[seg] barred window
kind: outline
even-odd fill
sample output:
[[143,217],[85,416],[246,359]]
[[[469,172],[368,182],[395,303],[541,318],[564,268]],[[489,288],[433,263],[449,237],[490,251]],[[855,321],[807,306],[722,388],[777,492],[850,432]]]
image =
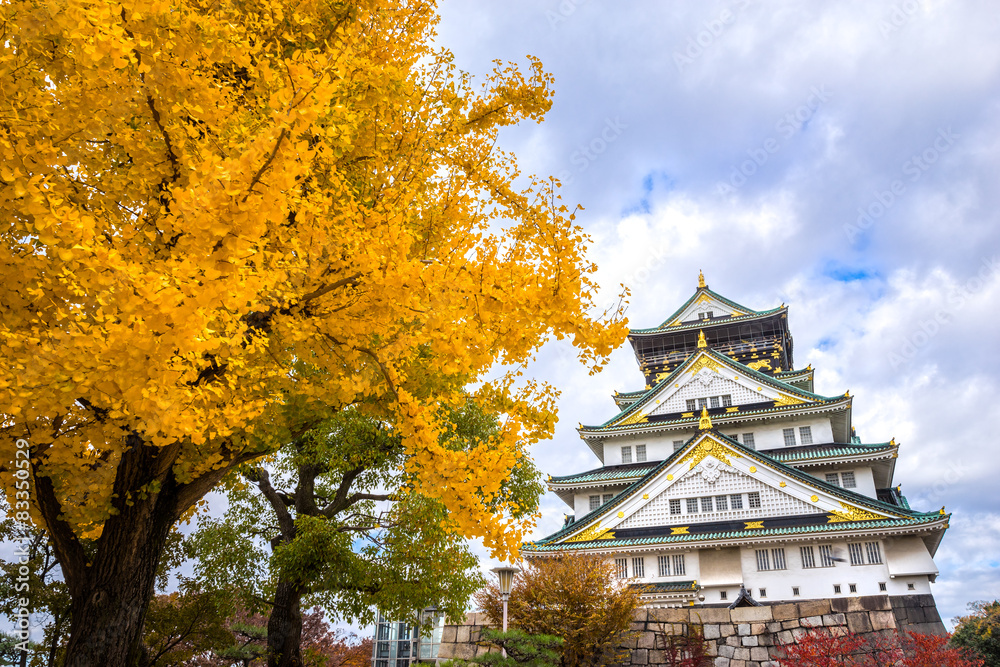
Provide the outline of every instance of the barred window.
[[677,515],[681,514],[681,499],[671,499],[669,502],[669,510],[671,515]]
[[641,557],[636,557],[632,559],[633,577],[644,577],[644,559]]
[[759,591],[759,598],[763,598],[767,597],[767,593],[765,588],[760,588]]
[[743,503],[742,494],[731,494],[730,499],[731,509],[736,510],[743,509]]
[[810,426],[803,426],[799,428],[800,441],[802,445],[812,444],[813,441]]
[[698,513],[699,502],[697,498],[687,498],[686,501],[686,505],[687,513],[690,514]]
[[697,399],[698,403],[698,409],[700,410],[708,407],[708,399],[707,397],[705,398],[701,398]]
[[752,509],[761,507],[760,492],[749,492],[748,495],[748,507]]
[[725,407],[732,407],[732,399],[730,394],[726,394],[721,396],[722,406]]
[[767,571],[771,569],[768,549],[756,550],[757,571]]
[[887,591],[887,583],[885,582],[879,582],[879,590],[883,592]]
[[613,499],[614,495],[613,493],[608,493],[603,495],[603,500],[602,504],[605,504],[609,502]]
[[878,542],[866,542],[865,545],[869,564],[882,564],[882,559],[880,551],[880,546]]
[[682,576],[686,574],[685,561],[685,556],[682,554],[678,555],[674,555],[672,558],[673,570],[673,576]]
[[784,446],[796,446],[795,432],[795,428],[784,428],[783,431]]
[[835,595],[836,594],[841,594],[841,585],[836,583],[833,587]]
[[728,598],[727,591],[721,591],[720,594],[720,600],[727,600]]
[[802,562],[802,567],[807,569],[816,567],[814,551],[813,546],[804,546],[800,548],[800,554]]
[[710,400],[709,407],[712,408],[720,408],[720,397],[714,396],[709,398],[709,402]]
[[865,564],[862,544],[858,543],[849,543],[848,547],[850,562],[852,566],[864,565]]
[[628,579],[628,563],[626,558],[619,558],[615,560],[617,570],[617,574],[619,579]]
[[853,471],[846,471],[841,473],[842,484],[843,488],[856,488],[856,482],[855,475]]
[[838,473],[827,473],[825,476],[826,482],[833,485],[838,486],[840,485]]
[[621,446],[621,459],[623,464],[627,464],[632,462],[632,446]]
[[670,567],[670,556],[660,555],[662,556],[658,556],[658,575],[661,577],[666,577],[671,576]]
[[686,405],[687,411],[692,412],[696,409],[696,400],[694,399],[687,399],[686,401]]
[[820,545],[819,548],[821,567],[834,567],[836,563],[831,545]]
[[713,512],[713,506],[712,497],[701,497],[701,512]]
[[646,444],[641,444],[636,446],[635,454],[635,458],[636,462],[644,462],[647,460],[646,453]]
[[857,584],[853,583],[849,584],[849,592],[852,593],[857,593]]
[[728,508],[728,496],[725,495],[715,496],[715,504],[717,511],[726,511]]
[[746,447],[751,449],[755,449],[754,433],[744,433],[742,437],[742,442]]
[[589,509],[592,511],[599,508],[601,504],[601,499],[600,495],[590,495],[589,498]]
[[775,570],[786,570],[786,564],[784,548],[775,548],[771,550],[771,558],[774,571]]
[[795,596],[800,596],[800,588],[796,586],[792,586],[792,595]]
[[674,441],[673,442],[673,447],[674,451],[677,451],[684,447],[684,441],[682,440],[676,440]]

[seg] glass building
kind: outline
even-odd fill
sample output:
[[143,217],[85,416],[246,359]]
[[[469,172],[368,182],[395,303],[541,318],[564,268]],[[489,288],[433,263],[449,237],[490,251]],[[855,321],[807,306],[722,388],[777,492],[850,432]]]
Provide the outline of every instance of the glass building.
[[421,635],[420,626],[400,621],[388,620],[379,611],[376,625],[373,649],[373,667],[407,667],[418,662],[434,664],[437,659],[445,621],[444,617],[433,607],[420,612],[421,623],[430,623],[430,629]]

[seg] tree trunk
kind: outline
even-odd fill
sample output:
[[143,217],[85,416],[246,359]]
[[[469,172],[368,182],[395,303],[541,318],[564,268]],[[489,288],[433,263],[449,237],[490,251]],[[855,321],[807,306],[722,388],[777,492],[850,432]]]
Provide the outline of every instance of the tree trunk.
[[267,625],[268,659],[268,667],[303,667],[300,648],[302,628],[302,619],[300,607],[302,592],[295,584],[285,581],[278,581],[274,603]]

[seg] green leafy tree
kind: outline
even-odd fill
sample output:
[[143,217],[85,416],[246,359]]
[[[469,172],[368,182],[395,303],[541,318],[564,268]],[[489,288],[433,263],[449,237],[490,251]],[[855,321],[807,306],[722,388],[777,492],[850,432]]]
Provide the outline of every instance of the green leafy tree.
[[145,619],[143,637],[144,667],[172,667],[187,664],[195,657],[204,655],[233,644],[233,636],[226,624],[226,620],[236,612],[231,595],[224,591],[201,591],[192,582],[182,581],[181,589],[172,593],[158,595],[152,600]]
[[[565,555],[557,557],[533,559],[515,578],[508,605],[509,626],[534,635],[552,635],[563,639],[560,664],[569,667],[609,665],[618,663],[627,657],[627,649],[621,648],[633,634],[630,629],[633,613],[639,607],[641,590],[618,579],[614,565],[603,557],[596,555]],[[493,582],[476,594],[475,601],[497,625],[502,620],[502,602],[498,585]]]
[[951,638],[951,644],[971,650],[982,657],[988,667],[1000,667],[1000,601],[995,600],[991,602],[985,601],[972,602],[968,606],[972,613],[955,619],[956,626]]
[[[401,435],[391,426],[356,408],[344,410],[321,427],[295,440],[267,465],[242,469],[243,479],[234,480],[229,492],[229,508],[222,520],[202,519],[191,553],[198,559],[197,573],[209,587],[236,586],[244,592],[248,607],[267,610],[268,664],[285,667],[301,665],[302,603],[315,602],[348,619],[371,623],[374,607],[398,618],[409,617],[414,610],[434,604],[452,619],[460,616],[470,595],[483,583],[476,558],[470,553],[443,503],[414,492]],[[489,448],[500,439],[498,422],[471,400],[449,412],[448,427],[442,431],[442,444],[451,449]],[[497,494],[484,495],[484,502],[519,519],[534,513],[541,490],[538,472],[524,456]]]
[[486,627],[481,631],[480,640],[490,643],[506,651],[506,658],[499,652],[491,652],[476,659],[473,663],[498,667],[515,667],[519,665],[530,667],[553,667],[560,664],[560,656],[559,649],[563,643],[562,638],[549,635],[531,635],[515,628],[504,632]]

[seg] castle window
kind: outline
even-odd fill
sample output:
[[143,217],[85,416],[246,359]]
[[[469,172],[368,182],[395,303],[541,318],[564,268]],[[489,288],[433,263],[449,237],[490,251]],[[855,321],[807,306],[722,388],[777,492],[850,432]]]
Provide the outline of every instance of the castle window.
[[810,426],[803,426],[799,428],[799,432],[801,444],[805,445],[812,444],[813,441]]
[[752,509],[761,508],[760,492],[752,492],[748,494],[748,507]]
[[867,542],[863,544],[859,543],[849,543],[848,545],[851,565],[881,564],[882,560],[879,542]]
[[662,556],[658,556],[658,575],[661,577],[665,577],[670,576],[670,556],[660,555]]
[[866,542],[865,545],[869,564],[881,564],[882,560],[880,550],[880,546],[878,542]]
[[742,443],[747,447],[751,449],[755,449],[754,435],[751,431],[751,433],[744,433],[742,437]]
[[849,592],[852,593],[857,593],[857,584],[849,584]]
[[671,499],[669,502],[669,509],[671,515],[677,515],[681,514],[681,499]]
[[846,471],[841,473],[842,484],[843,488],[856,488],[856,482],[855,475],[853,471]]
[[784,446],[796,446],[795,429],[793,428],[784,428],[783,431]]
[[677,451],[683,448],[684,444],[684,440],[677,440],[673,441],[673,447],[674,451]]
[[717,511],[726,511],[728,508],[728,496],[725,495],[715,496],[715,503]]
[[848,546],[850,560],[850,564],[853,566],[864,565],[864,554],[862,545],[859,543],[849,543]]
[[646,449],[646,444],[642,444],[636,446],[635,454],[636,462],[644,462],[647,460]]
[[699,398],[698,400],[697,398],[698,404],[698,410],[701,410],[703,408],[707,408],[708,406],[708,398]]
[[814,550],[812,546],[804,546],[800,548],[800,553],[803,569],[815,568],[816,566]]
[[833,587],[834,590],[834,594],[841,594],[841,585],[836,583]]
[[690,514],[698,513],[699,502],[697,498],[687,498],[686,501],[686,505],[687,513]]
[[739,510],[743,509],[743,500],[741,494],[732,494],[730,497],[731,505],[731,509],[735,510]]
[[633,577],[644,577],[644,559],[641,557],[632,558]]
[[621,459],[623,464],[627,464],[632,462],[632,446],[621,446]]
[[614,495],[615,494],[609,493],[603,495],[603,500],[602,504],[605,504],[609,502],[613,499]]
[[773,569],[778,570],[782,570],[786,569],[786,562],[784,548],[775,548],[771,550],[772,552],[772,557]]
[[819,550],[821,563],[821,567],[835,567],[836,562],[831,545],[820,545]]
[[685,556],[682,554],[678,555],[674,555],[672,558],[673,568],[673,572],[674,576],[682,576],[686,574],[685,561]]
[[617,575],[619,579],[628,579],[628,562],[626,558],[619,558],[615,560],[617,571]]
[[767,597],[766,589],[765,588],[761,588],[760,590],[759,588],[759,598],[763,598]]
[[725,407],[732,407],[732,402],[731,395],[727,394],[721,396],[722,406]]
[[758,571],[781,570],[786,569],[785,564],[785,556],[783,548],[775,548],[770,550],[766,549],[757,550],[756,555],[757,567]]
[[727,600],[727,592],[725,591],[721,591],[720,594],[720,600]]
[[713,506],[712,497],[701,497],[701,512],[713,512]]
[[907,586],[907,590],[915,590],[915,584],[913,583],[908,583]]
[[601,499],[600,495],[590,495],[589,498],[589,506],[590,512],[599,508],[601,504]]
[[686,402],[686,408],[688,412],[693,412],[696,408],[696,400],[694,399],[687,399]]
[[768,549],[756,550],[757,571],[768,571],[771,569]]
[[714,396],[709,398],[709,407],[714,409],[720,407],[720,400],[718,396]]
[[800,594],[800,588],[796,586],[792,588],[792,595],[795,596],[799,596]]
[[835,486],[840,486],[839,477],[837,473],[827,473],[825,476],[826,482]]
[[883,592],[887,591],[887,583],[885,582],[879,582],[879,590]]

